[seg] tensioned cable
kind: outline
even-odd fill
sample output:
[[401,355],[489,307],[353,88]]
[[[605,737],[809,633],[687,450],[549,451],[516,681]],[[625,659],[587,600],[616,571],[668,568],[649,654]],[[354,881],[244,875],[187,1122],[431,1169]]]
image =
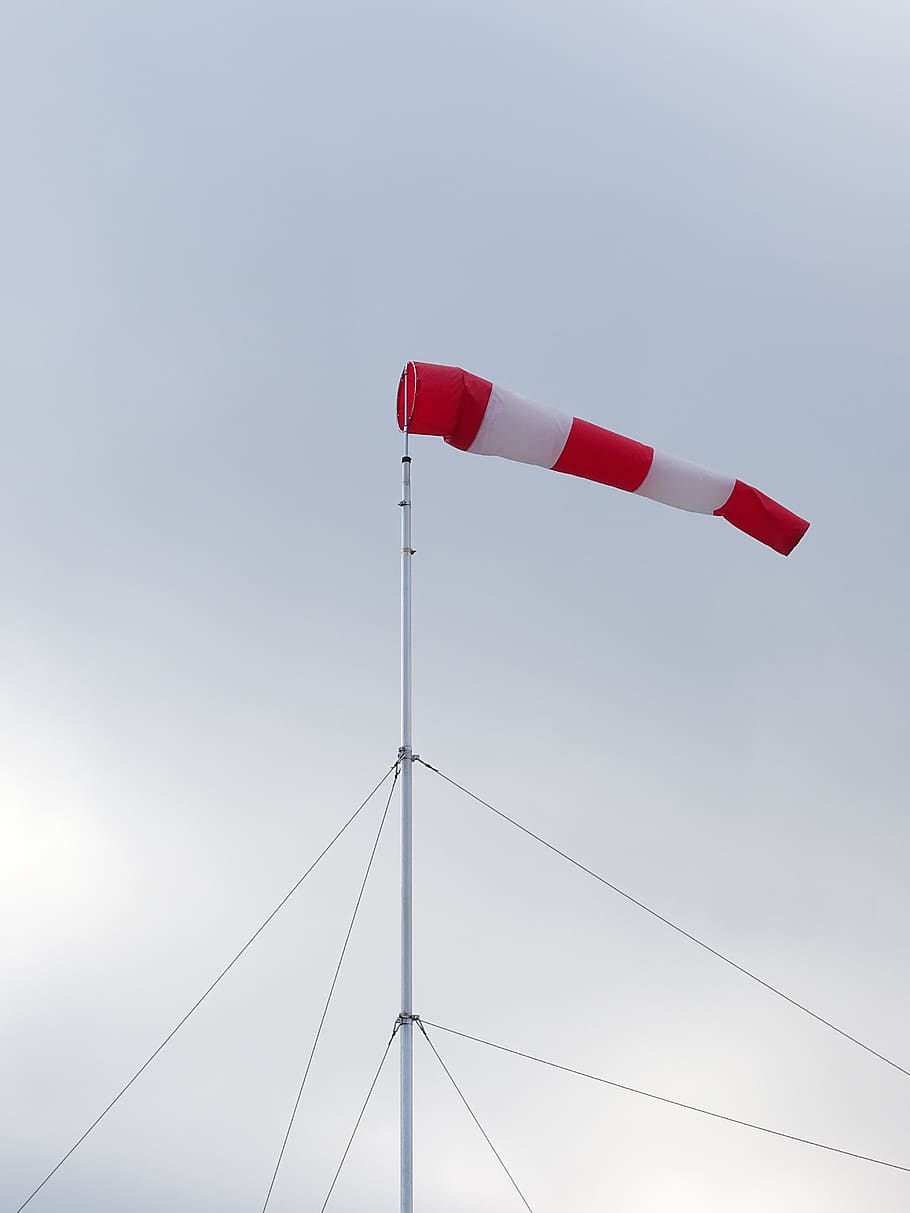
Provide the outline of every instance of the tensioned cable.
[[397,1021],[383,1053],[382,1058],[376,1071],[358,1116],[327,1194],[321,1208],[320,1213],[325,1213],[328,1204],[347,1158],[353,1142],[376,1086],[395,1036],[400,1026],[400,1021]]
[[623,1091],[729,1123],[847,1157],[910,1174],[910,1167],[833,1146],[750,1122],[636,1088],[517,1050],[426,1020],[427,1026],[499,1051]]
[[428,1044],[452,1084],[475,1124],[487,1143],[528,1212],[533,1213],[528,1202],[495,1146],[484,1129],[443,1059],[425,1029],[423,1021],[417,1017],[416,1022]]
[[910,1071],[817,1013],[705,942],[582,863],[474,793],[416,755],[414,760],[435,773],[448,783],[544,847],[634,905],[740,973],[837,1034],[909,1078]]
[[346,952],[353,930],[391,803],[400,768],[396,763],[395,773],[379,826],[377,831],[334,973],[288,1124],[271,1179],[261,1213],[266,1213],[293,1126],[305,1086],[334,993]]
[[306,879],[364,809],[394,770],[397,776],[399,764],[397,759],[381,779],[283,898],[196,1001],[78,1139],[45,1176],[15,1212],[21,1213],[31,1201],[105,1117],[190,1018],[290,899]]

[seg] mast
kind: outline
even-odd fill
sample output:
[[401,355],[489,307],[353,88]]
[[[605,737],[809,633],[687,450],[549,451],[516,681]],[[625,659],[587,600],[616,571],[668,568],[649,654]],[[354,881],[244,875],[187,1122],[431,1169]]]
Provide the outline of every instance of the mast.
[[[401,819],[401,965],[400,1052],[400,1213],[413,1213],[413,1047],[412,972],[412,790],[411,601],[411,514],[409,437],[408,430],[410,415],[408,395],[410,363],[404,371],[404,396],[401,516],[401,745],[399,754],[401,779],[400,789]],[[414,388],[416,394],[416,366]]]

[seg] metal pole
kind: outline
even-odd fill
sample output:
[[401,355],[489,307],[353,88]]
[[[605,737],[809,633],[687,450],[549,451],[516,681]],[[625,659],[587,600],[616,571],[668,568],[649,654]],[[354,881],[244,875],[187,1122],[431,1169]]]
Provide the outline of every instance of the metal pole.
[[412,982],[412,810],[411,631],[411,532],[410,459],[408,448],[409,403],[408,399],[409,367],[405,367],[404,442],[402,463],[401,532],[401,742],[400,755],[401,769],[401,964],[400,1063],[400,1213],[413,1213],[413,1059]]

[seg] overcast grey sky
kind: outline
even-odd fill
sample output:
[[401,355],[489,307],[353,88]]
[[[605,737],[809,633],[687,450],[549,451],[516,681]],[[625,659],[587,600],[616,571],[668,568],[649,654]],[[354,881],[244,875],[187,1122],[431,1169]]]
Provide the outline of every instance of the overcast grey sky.
[[[0,829],[0,1207],[13,1210],[188,1007],[396,757],[398,742],[398,455],[393,391],[406,358],[455,363],[526,394],[754,483],[814,523],[787,561],[725,525],[532,468],[465,456],[432,439],[414,441],[415,747],[430,761],[785,991],[908,1067],[907,536],[910,15],[898,0],[371,3],[7,1],[0,17],[3,189],[0,193]],[[678,1099],[910,1166],[910,1083],[555,860],[420,769],[416,782],[416,1009],[428,1018]],[[382,806],[372,806],[243,961],[30,1207],[36,1212],[260,1209]],[[750,1133],[439,1037],[438,1045],[535,1211],[906,1213],[910,1177]],[[396,820],[390,821],[271,1208],[318,1208],[397,1011]],[[426,1049],[417,1052],[417,1208],[488,1213],[522,1207]],[[397,1208],[396,1075],[389,1063],[330,1207],[342,1213]]]

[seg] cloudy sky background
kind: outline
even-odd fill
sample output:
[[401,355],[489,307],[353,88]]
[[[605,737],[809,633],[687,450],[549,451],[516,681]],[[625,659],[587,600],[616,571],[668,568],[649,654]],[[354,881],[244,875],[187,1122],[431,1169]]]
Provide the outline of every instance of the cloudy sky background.
[[[454,363],[673,452],[750,480],[814,522],[788,561],[724,525],[520,465],[469,458],[430,439],[414,442],[415,748],[441,768],[681,924],[908,1067],[907,621],[910,19],[898,0],[636,3],[181,3],[8,0],[0,32],[4,188],[0,197],[0,529],[0,972],[0,1207],[14,1210],[233,954],[394,759],[398,744],[398,456],[392,397],[405,358]],[[679,1099],[909,1166],[910,1081],[752,985],[419,770],[416,775],[416,1009],[427,1018]],[[29,1207],[38,1210],[260,1209],[382,807],[377,800],[172,1044]],[[906,1211],[910,1177],[722,1125],[438,1036],[436,1042],[535,1211]],[[319,1208],[397,1011],[397,821],[391,816],[271,1209]],[[417,1053],[417,1208],[482,1213],[522,1207],[426,1048]],[[391,1058],[330,1207],[348,1213],[397,1207],[397,1082]]]

